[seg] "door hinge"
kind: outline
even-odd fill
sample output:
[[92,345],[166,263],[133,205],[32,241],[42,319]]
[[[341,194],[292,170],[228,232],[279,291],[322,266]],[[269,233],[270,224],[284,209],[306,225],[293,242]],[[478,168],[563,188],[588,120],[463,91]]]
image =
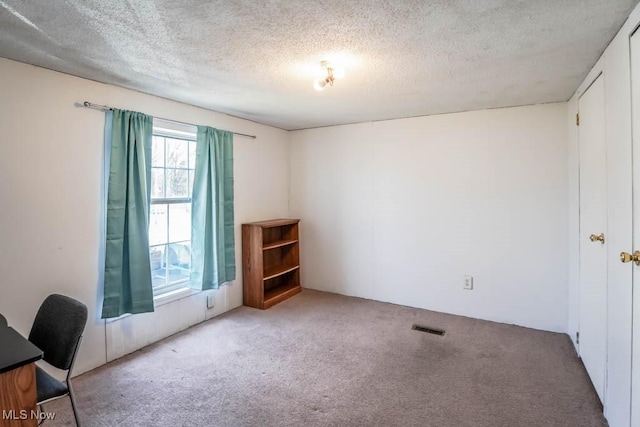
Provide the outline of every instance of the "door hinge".
[[580,336],[579,332],[576,332],[576,344],[579,344],[579,340]]
[[578,112],[576,115],[576,126],[579,126],[580,124],[580,117]]

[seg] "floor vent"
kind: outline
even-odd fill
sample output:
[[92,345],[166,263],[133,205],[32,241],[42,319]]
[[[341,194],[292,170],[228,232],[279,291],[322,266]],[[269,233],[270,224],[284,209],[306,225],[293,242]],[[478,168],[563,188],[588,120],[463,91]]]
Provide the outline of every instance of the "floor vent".
[[413,330],[417,330],[418,331],[436,335],[443,336],[445,335],[445,331],[443,330],[431,328],[414,324],[412,327]]

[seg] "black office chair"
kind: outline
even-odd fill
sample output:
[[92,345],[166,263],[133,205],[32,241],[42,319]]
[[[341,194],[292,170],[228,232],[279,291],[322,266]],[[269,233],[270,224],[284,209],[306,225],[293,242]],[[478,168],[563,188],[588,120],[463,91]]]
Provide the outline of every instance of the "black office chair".
[[66,382],[62,382],[53,377],[40,368],[36,366],[36,379],[38,404],[41,409],[43,404],[66,396],[70,397],[76,425],[80,426],[76,406],[75,398],[70,379],[75,360],[87,320],[87,307],[82,303],[72,298],[56,294],[47,297],[39,309],[30,332],[29,340],[43,351],[43,360],[58,369],[67,370]]

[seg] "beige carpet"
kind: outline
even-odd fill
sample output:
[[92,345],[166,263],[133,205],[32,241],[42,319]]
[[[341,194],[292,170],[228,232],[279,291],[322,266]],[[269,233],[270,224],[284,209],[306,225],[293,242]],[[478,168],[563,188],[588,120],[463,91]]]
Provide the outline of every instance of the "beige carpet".
[[[606,426],[597,396],[567,336],[518,327],[309,290],[265,311],[241,307],[74,379],[81,420],[88,426],[507,426]],[[52,427],[73,425],[68,398],[47,405],[44,410],[57,412],[57,420],[44,424]],[[446,335],[441,337],[411,330],[414,323],[445,329]]]

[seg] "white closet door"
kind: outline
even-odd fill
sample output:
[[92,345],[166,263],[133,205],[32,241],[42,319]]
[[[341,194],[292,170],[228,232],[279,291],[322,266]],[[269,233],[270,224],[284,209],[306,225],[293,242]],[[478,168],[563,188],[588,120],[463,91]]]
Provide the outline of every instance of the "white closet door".
[[582,96],[579,101],[580,125],[579,129],[580,151],[580,325],[579,353],[600,399],[604,403],[606,380],[607,321],[607,258],[606,243],[591,240],[589,236],[606,233],[607,208],[606,191],[606,144],[604,79],[601,75]]
[[[631,38],[631,71],[632,93],[632,113],[633,147],[632,163],[633,167],[633,247],[623,251],[640,250],[640,35],[637,31]],[[633,290],[632,367],[632,426],[640,426],[640,268],[632,263],[633,275]]]

